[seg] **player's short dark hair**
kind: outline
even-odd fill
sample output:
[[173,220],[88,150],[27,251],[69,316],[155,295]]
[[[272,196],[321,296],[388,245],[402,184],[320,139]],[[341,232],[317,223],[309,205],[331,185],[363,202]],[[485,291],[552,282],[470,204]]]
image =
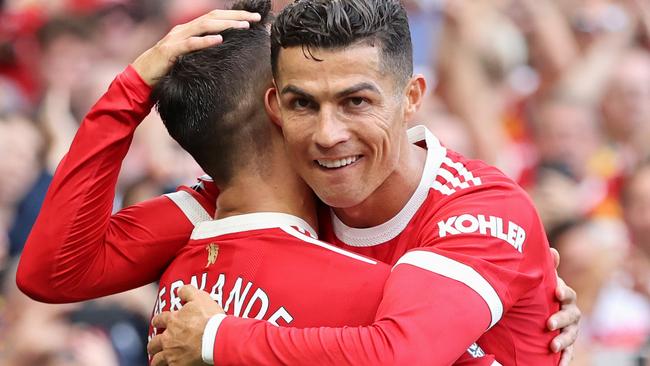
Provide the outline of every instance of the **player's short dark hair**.
[[268,24],[271,20],[271,0],[242,0],[233,5],[232,9],[261,13],[262,21],[251,24],[249,29],[243,30],[230,29],[222,32],[224,43],[178,57],[168,74],[157,83],[152,92],[152,97],[169,133],[219,185],[229,184],[235,172],[235,167],[264,164],[255,158],[267,152],[272,125],[265,114],[263,95],[272,77],[269,65],[269,43]]
[[277,65],[280,49],[298,46],[302,47],[306,55],[315,59],[311,53],[311,48],[334,49],[344,48],[360,44],[379,44],[382,66],[396,76],[398,81],[405,83],[413,75],[412,46],[407,14],[399,0],[297,0],[288,6],[278,15],[272,28],[271,39],[271,62],[274,75],[277,76]]

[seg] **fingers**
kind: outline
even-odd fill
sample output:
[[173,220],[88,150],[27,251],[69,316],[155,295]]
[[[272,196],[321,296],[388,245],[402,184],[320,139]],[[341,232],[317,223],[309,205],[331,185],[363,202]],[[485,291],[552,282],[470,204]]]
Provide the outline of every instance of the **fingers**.
[[178,295],[182,302],[185,303],[198,299],[196,298],[201,294],[201,290],[200,290],[193,286],[189,285],[185,285],[178,290]]
[[552,330],[567,328],[562,330],[562,334],[555,339],[557,339],[567,333],[571,341],[569,344],[573,343],[577,334],[577,325],[582,314],[576,304],[577,295],[575,291],[564,283],[562,279],[558,278],[558,285],[556,289],[556,297],[562,304],[561,310],[550,317],[547,324],[548,328]]
[[190,37],[200,36],[206,34],[215,34],[220,33],[227,29],[233,28],[238,29],[248,29],[251,24],[247,21],[225,20],[221,20],[206,18],[200,18],[188,23],[175,27],[170,33],[170,37],[177,38],[180,40],[186,39]]
[[557,271],[560,261],[560,255],[558,250],[554,248],[550,248],[551,254],[553,258],[554,262],[554,266]]
[[564,303],[563,300],[566,297],[565,290],[568,287],[562,278],[556,273],[556,277],[557,283],[555,291],[556,299],[562,303]]
[[181,43],[179,47],[180,54],[184,54],[217,45],[223,43],[223,37],[220,35],[208,35],[210,36],[196,37],[192,37]]
[[563,279],[558,276],[557,279],[557,284],[555,294],[556,292],[556,299],[564,305],[571,304],[575,304],[577,300],[577,293],[570,287],[565,283]]
[[564,350],[560,361],[559,366],[569,366],[573,358],[574,347],[572,346],[571,346]]
[[261,20],[261,15],[258,13],[252,13],[247,11],[241,10],[228,10],[216,9],[205,15],[206,17],[219,20],[235,20],[244,21],[257,22]]
[[[251,22],[259,21],[261,18],[260,14],[243,11],[223,10],[216,10],[193,20],[187,23],[175,26],[164,39],[164,43],[168,45],[170,57],[172,58],[178,55],[209,47],[223,42],[223,38],[217,34],[231,28],[238,29],[248,29]],[[207,34],[211,36],[203,36]]]
[[559,277],[558,286],[556,290],[556,296],[559,301],[564,305],[569,304],[575,304],[577,300],[577,295],[575,291],[570,287]]
[[565,328],[571,325],[577,325],[581,317],[581,313],[577,306],[575,304],[571,305],[566,305],[558,312],[552,315],[549,319],[547,325],[550,331]]
[[178,57],[184,54],[217,45],[223,42],[223,37],[218,34],[229,28],[244,29],[250,28],[250,22],[256,22],[261,20],[260,14],[237,10],[215,10],[187,23],[175,26],[171,31],[151,48],[144,52],[131,65],[147,84],[151,86],[155,85],[161,77],[165,75]]
[[168,365],[166,361],[162,352],[158,353],[154,356],[153,357],[150,364],[152,366],[166,366]]
[[149,355],[154,356],[159,353],[163,350],[162,341],[162,334],[158,334],[151,339],[147,345],[147,351]]
[[561,334],[555,337],[551,343],[551,351],[556,352],[562,351],[566,349],[574,344],[577,338],[578,334],[578,325],[572,325],[564,328]]
[[166,329],[170,319],[171,319],[172,315],[172,313],[167,311],[164,311],[157,315],[152,319],[152,326],[158,329]]
[[257,22],[261,20],[260,14],[237,10],[215,10],[211,12],[193,20],[187,23],[176,26],[169,35],[176,35],[181,37],[181,39],[208,34],[214,34],[222,32],[227,29],[231,28],[240,29],[245,29],[249,28],[251,22]]

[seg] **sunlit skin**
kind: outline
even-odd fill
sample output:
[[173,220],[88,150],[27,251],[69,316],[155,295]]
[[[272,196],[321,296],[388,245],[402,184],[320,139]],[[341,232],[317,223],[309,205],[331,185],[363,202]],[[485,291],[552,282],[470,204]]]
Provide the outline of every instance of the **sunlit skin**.
[[[306,57],[300,46],[280,50],[275,86],[268,91],[266,97],[267,110],[273,121],[282,127],[287,150],[294,168],[324,203],[334,208],[338,217],[349,226],[365,228],[386,222],[403,208],[419,183],[426,158],[425,150],[407,142],[407,122],[418,109],[425,89],[424,78],[415,75],[407,83],[399,82],[396,76],[381,66],[379,48],[363,44],[335,50],[312,49],[311,53],[315,59]],[[350,165],[335,167],[341,158]]]

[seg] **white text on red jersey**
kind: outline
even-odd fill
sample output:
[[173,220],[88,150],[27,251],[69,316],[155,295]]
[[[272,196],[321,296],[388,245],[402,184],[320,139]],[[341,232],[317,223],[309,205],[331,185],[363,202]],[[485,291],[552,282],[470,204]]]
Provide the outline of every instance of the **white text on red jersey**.
[[505,241],[521,253],[523,250],[523,246],[526,236],[525,230],[520,226],[511,221],[507,221],[507,229],[504,225],[504,220],[500,217],[492,216],[463,214],[463,215],[449,217],[448,219],[438,222],[439,236],[441,238],[451,235],[478,233],[491,236]]
[[[282,325],[287,326],[293,321],[293,317],[283,305],[270,313],[270,300],[268,294],[261,288],[256,288],[252,282],[246,281],[241,277],[237,277],[233,284],[229,283],[233,280],[227,280],[225,273],[218,274],[214,279],[215,274],[204,272],[199,277],[195,275],[191,277],[189,284],[180,279],[169,283],[169,289],[165,286],[161,286],[158,295],[157,303],[154,310],[156,314],[162,311],[175,311],[183,307],[177,293],[180,288],[187,284],[209,293],[211,298],[217,302],[227,314],[245,318],[265,319],[276,326]],[[230,289],[225,298],[224,287]]]

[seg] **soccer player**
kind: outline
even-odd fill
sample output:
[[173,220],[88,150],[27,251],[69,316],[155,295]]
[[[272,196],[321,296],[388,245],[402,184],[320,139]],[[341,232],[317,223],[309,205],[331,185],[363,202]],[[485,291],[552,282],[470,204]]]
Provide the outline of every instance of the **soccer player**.
[[[126,209],[111,218],[110,211],[119,164],[127,150],[133,131],[151,107],[148,87],[139,77],[134,68],[128,68],[112,85],[107,93],[93,109],[82,126],[70,152],[60,166],[38,222],[25,252],[18,279],[22,288],[36,298],[52,302],[60,302],[80,300],[125,290],[154,280],[187,240],[194,224],[210,218],[216,198],[215,186],[206,180],[193,189],[185,188],[170,197],[163,197]],[[163,73],[152,72],[160,63],[168,65],[175,55],[218,43],[222,40],[218,36],[196,37],[204,32],[220,32],[219,27],[247,27],[240,21],[254,16],[234,12],[215,12],[186,26],[177,27],[155,47],[148,51],[134,64],[146,82],[150,83]]]
[[[387,264],[348,252],[316,240],[316,211],[313,193],[288,165],[281,134],[264,113],[264,93],[272,80],[269,64],[270,48],[267,28],[270,1],[251,1],[237,4],[261,15],[262,21],[253,23],[249,30],[227,30],[220,35],[226,39],[222,45],[197,52],[176,62],[170,74],[157,83],[154,96],[169,133],[188,150],[220,186],[218,220],[198,222],[212,216],[188,194],[202,188],[181,190],[156,203],[152,220],[170,215],[182,222],[197,222],[189,243],[176,252],[174,259],[160,276],[160,290],[155,312],[179,309],[180,305],[178,290],[183,284],[193,284],[209,293],[233,315],[265,319],[276,324],[295,326],[337,326],[370,324],[376,312],[390,268]],[[74,247],[58,248],[47,245],[58,238],[54,234],[51,241],[40,243],[37,249],[31,241],[21,264],[20,278],[52,270],[63,276],[76,268],[58,262],[70,254],[85,258],[90,265],[82,283],[61,282],[67,289],[38,290],[46,294],[48,301],[66,301],[86,298],[136,286],[140,278],[150,276],[148,265],[159,262],[157,248],[164,250],[165,245],[148,247],[152,259],[139,258],[139,243],[129,242],[124,246],[118,241],[104,245],[98,240]],[[108,112],[100,108],[116,108],[120,96],[138,91],[137,85],[128,83],[128,77],[136,74],[125,74],[115,82],[90,117],[84,122],[71,151],[57,173],[57,179],[65,178],[52,189],[102,189],[104,175],[96,182],[100,187],[82,185],[69,187],[65,185],[84,181],[74,173],[85,172],[87,181],[93,181],[94,169],[76,170],[78,162],[102,165],[103,154],[120,148],[121,132],[132,127],[130,121],[116,111]],[[476,344],[464,352],[456,365],[491,365],[494,358],[479,351]],[[66,207],[77,203],[74,198],[57,210],[54,230],[68,230],[61,215],[69,214]],[[45,275],[45,282],[36,277],[27,279],[28,286],[56,287],[60,278]],[[115,225],[107,229],[106,237],[122,230],[138,235],[143,231],[137,223],[133,226]],[[44,213],[57,204],[60,193],[44,206]],[[35,250],[49,251],[51,256],[31,257]],[[116,216],[121,223],[128,222],[128,213]],[[166,232],[164,227],[151,226],[152,231]],[[119,168],[119,160],[104,163]],[[79,229],[95,231],[94,224]],[[213,186],[211,179],[204,178],[203,184]],[[51,258],[55,268],[50,270],[47,258]],[[105,132],[115,132],[116,136],[106,137]],[[228,21],[210,19],[230,26]],[[104,256],[115,259],[101,263]],[[105,207],[94,203],[92,210]],[[185,220],[183,213],[190,215],[193,220]],[[100,173],[112,175],[109,168]],[[122,104],[124,110],[135,105]],[[214,198],[209,211],[214,213]],[[136,284],[127,282],[134,277]],[[135,94],[136,99],[146,94]]]
[[[152,94],[161,116],[171,136],[187,150],[219,186],[217,219],[199,222],[194,229],[188,244],[179,251],[160,277],[159,294],[154,313],[182,308],[180,290],[187,283],[205,291],[230,314],[247,318],[264,319],[272,324],[299,327],[369,325],[376,313],[391,266],[316,240],[316,208],[313,194],[288,164],[280,130],[271,123],[263,110],[264,94],[268,85],[257,80],[272,80],[269,64],[259,62],[259,58],[271,58],[267,28],[270,0],[241,1],[236,7],[259,13],[263,20],[252,24],[249,30],[227,30],[222,33],[224,41],[221,45],[199,51],[178,60],[167,75],[157,82]],[[474,344],[467,352],[463,351],[459,365],[491,365],[493,356],[484,356]],[[187,207],[174,195],[170,195],[182,207]],[[159,333],[152,326],[150,338]]]
[[[295,329],[278,327],[259,320],[238,318],[219,314],[207,320],[206,312],[160,313],[153,323],[179,334],[192,330],[184,324],[207,324],[206,330],[195,331],[205,337],[217,333],[212,356],[216,364],[307,364],[313,361],[330,364],[449,364],[475,339],[505,365],[550,365],[559,363],[559,357],[547,349],[554,334],[544,331],[546,319],[558,308],[554,302],[555,274],[541,222],[525,192],[496,169],[478,161],[469,160],[445,148],[422,126],[407,131],[407,122],[420,104],[425,87],[422,77],[412,75],[411,47],[406,13],[397,0],[300,0],[285,8],[274,23],[272,34],[272,62],[275,84],[267,94],[267,107],[273,119],[282,129],[292,165],[323,202],[332,207],[331,217],[322,216],[321,231],[334,244],[393,265],[375,321],[369,326]],[[198,359],[196,353],[183,358],[183,347],[166,347],[160,335],[151,340],[149,350],[162,352],[154,357],[153,365],[180,364]]]

